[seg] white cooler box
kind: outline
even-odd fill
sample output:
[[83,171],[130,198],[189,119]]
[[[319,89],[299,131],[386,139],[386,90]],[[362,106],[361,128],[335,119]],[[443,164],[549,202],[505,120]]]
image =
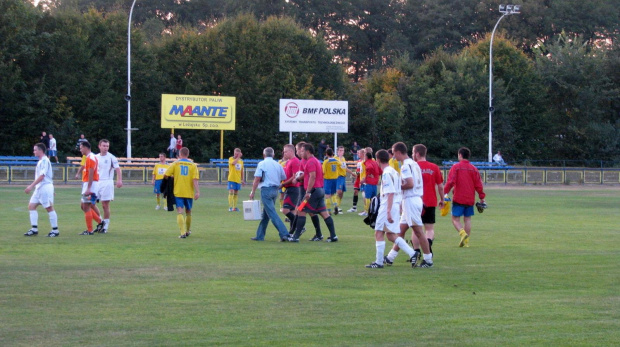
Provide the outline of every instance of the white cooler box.
[[259,220],[261,219],[261,215],[262,213],[260,200],[251,200],[247,201],[243,201],[244,220]]

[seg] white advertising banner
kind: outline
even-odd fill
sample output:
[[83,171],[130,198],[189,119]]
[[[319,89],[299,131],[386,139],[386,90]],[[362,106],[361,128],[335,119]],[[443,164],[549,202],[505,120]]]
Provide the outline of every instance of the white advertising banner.
[[279,128],[281,132],[309,132],[332,133],[348,133],[348,101],[303,100],[291,99],[280,99],[279,116]]

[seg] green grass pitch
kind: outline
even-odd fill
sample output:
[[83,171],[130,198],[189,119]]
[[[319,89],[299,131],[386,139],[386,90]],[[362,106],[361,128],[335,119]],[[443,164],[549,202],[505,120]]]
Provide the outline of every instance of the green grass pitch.
[[[279,243],[275,229],[270,224],[265,242],[252,242],[258,221],[244,221],[242,213],[228,213],[225,187],[202,187],[202,196],[194,205],[191,238],[178,240],[175,212],[156,211],[151,186],[127,186],[116,190],[110,231],[107,235],[77,236],[84,228],[84,219],[79,207],[79,186],[56,186],[56,202],[61,236],[55,239],[45,238],[50,227],[46,211],[38,207],[40,236],[28,238],[22,235],[29,229],[28,198],[20,186],[0,186],[0,346],[207,346],[216,345],[321,346],[432,345],[444,346],[575,345],[611,346],[620,344],[620,190],[616,187],[536,187],[522,188],[486,187],[488,210],[474,217],[470,249],[457,248],[459,238],[448,217],[437,217],[434,268],[412,270],[402,253],[391,268],[367,269],[363,266],[374,260],[375,248],[372,230],[355,213],[333,216],[340,241],[336,244],[308,242],[313,233],[309,229],[299,244]],[[240,206],[250,191],[246,185],[240,193]],[[343,209],[351,206],[351,192],[346,192]]]

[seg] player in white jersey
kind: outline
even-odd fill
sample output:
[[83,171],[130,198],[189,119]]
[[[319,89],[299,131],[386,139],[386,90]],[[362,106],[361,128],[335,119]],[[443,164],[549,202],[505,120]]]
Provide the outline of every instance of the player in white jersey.
[[52,230],[47,236],[50,237],[55,237],[59,236],[57,221],[57,215],[53,206],[54,198],[53,175],[53,171],[51,163],[49,159],[46,155],[46,149],[44,143],[37,143],[34,147],[33,152],[35,156],[39,158],[35,172],[35,179],[25,190],[26,194],[30,193],[34,187],[34,191],[30,199],[28,207],[30,216],[31,228],[28,232],[23,235],[28,236],[34,236],[38,235],[38,219],[37,206],[41,205],[47,210]]
[[387,232],[387,238],[406,252],[413,258],[414,251],[399,234],[399,221],[400,205],[402,200],[401,179],[397,171],[389,165],[390,156],[386,150],[379,150],[376,154],[376,159],[379,166],[383,171],[381,177],[380,200],[380,204],[375,226],[376,260],[372,263],[365,266],[368,268],[384,268],[384,263],[385,237]]
[[[428,242],[424,233],[421,215],[423,210],[423,204],[422,200],[423,192],[423,183],[421,170],[418,164],[407,155],[407,146],[402,142],[397,142],[392,148],[395,159],[402,163],[401,168],[401,173],[403,197],[402,212],[400,222],[400,236],[404,238],[407,230],[411,227],[415,236],[420,240],[420,245],[423,253],[423,261],[419,266],[424,268],[433,267],[432,253],[431,255]],[[390,266],[398,254],[399,246],[396,244],[385,258],[385,262]],[[413,268],[417,266],[417,262],[420,257],[419,252],[415,252],[410,259]]]
[[98,160],[99,182],[99,188],[97,196],[98,196],[103,208],[103,216],[102,220],[103,224],[99,231],[102,233],[107,233],[110,221],[110,201],[114,201],[114,175],[116,172],[116,187],[119,188],[123,187],[121,171],[118,160],[114,155],[108,152],[110,144],[108,140],[104,139],[99,141],[99,146],[100,153],[96,155]]

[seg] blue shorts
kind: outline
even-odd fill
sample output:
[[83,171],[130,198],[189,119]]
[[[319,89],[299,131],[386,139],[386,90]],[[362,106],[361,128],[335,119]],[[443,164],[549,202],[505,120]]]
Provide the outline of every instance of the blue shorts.
[[324,179],[324,194],[327,195],[332,195],[336,193],[337,189],[337,184],[338,180],[336,179]]
[[193,203],[193,199],[189,198],[180,198],[176,197],[175,199],[177,208],[184,208],[187,210],[191,210],[192,208]]
[[157,194],[161,194],[161,185],[163,180],[155,180],[155,183],[153,189],[153,193]]
[[57,156],[57,150],[48,150],[48,155],[51,156],[55,156],[53,157]]
[[337,190],[339,191],[346,192],[346,176],[339,176],[337,180]]
[[366,199],[370,199],[373,197],[377,195],[377,185],[365,184],[363,188],[364,194]]
[[466,217],[470,217],[474,215],[474,207],[472,206],[465,205],[454,203],[453,202],[452,209],[452,216],[459,217],[463,216]]
[[241,184],[239,183],[228,181],[228,190],[233,190],[237,191],[241,190]]

